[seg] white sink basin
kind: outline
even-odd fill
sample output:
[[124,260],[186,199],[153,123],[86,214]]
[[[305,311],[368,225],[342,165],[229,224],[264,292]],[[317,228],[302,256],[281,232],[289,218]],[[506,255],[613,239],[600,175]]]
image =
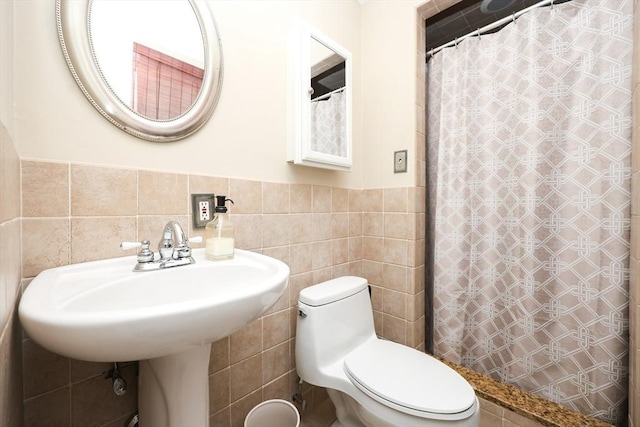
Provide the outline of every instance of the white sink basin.
[[20,320],[27,334],[36,342],[53,352],[77,359],[97,362],[140,361],[138,395],[140,427],[168,427],[180,425],[209,426],[208,369],[211,342],[229,335],[266,312],[285,291],[289,276],[289,267],[278,259],[237,249],[233,260],[213,261],[205,260],[204,249],[197,249],[192,251],[195,264],[153,271],[133,272],[136,256],[83,263],[50,269],[42,272],[34,279],[23,294],[19,308]]
[[76,359],[100,362],[127,361],[155,358],[185,351],[223,338],[258,317],[272,306],[284,291],[289,275],[289,269],[286,264],[270,257],[237,249],[233,260],[213,262],[205,260],[203,248],[192,251],[196,264],[146,272],[131,272],[136,261],[134,256],[71,265],[47,270],[38,275],[27,288],[22,298],[19,309],[21,323],[30,337],[49,350]]

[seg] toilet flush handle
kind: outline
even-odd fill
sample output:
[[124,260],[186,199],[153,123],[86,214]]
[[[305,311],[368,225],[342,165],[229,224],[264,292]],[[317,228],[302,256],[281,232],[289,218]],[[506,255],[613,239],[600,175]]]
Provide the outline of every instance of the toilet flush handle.
[[301,308],[300,307],[299,305],[298,307],[298,314],[299,316],[305,318],[303,317],[307,317],[307,313]]

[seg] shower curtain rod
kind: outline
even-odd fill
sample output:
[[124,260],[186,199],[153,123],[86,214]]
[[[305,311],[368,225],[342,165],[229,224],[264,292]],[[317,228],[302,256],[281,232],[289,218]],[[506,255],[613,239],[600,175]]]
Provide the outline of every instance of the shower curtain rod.
[[435,48],[430,49],[427,53],[429,57],[433,57],[436,53],[445,48],[456,45],[463,40],[471,37],[478,36],[500,26],[506,24],[511,21],[514,21],[523,14],[536,8],[549,5],[553,6],[555,0],[543,0],[517,12],[515,12],[511,15],[494,22],[447,43]]
[[337,93],[344,91],[346,87],[344,86],[340,88],[339,88],[325,94],[312,99],[311,102],[319,101],[330,98],[332,94]]

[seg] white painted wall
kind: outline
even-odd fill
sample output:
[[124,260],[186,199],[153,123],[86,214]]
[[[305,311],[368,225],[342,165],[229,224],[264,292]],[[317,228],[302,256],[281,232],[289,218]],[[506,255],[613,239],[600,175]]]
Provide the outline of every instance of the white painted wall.
[[13,23],[13,14],[14,7],[13,2],[0,1],[0,121],[5,127],[11,137],[14,133],[13,118],[14,114],[13,105],[14,98],[13,83],[13,53],[14,39],[13,32],[14,28]]
[[[107,122],[89,103],[76,85],[68,70],[59,46],[55,24],[55,8],[51,0],[15,1],[15,140],[20,158],[59,161],[68,161],[214,175],[280,182],[300,182],[356,188],[390,187],[412,185],[415,171],[411,170],[415,136],[415,92],[416,0],[372,0],[361,5],[355,0],[262,1],[258,0],[210,0],[222,39],[224,55],[224,81],[219,103],[210,121],[198,132],[185,140],[163,144],[147,142],[128,135]],[[350,50],[353,54],[354,86],[354,166],[351,173],[321,170],[289,165],[286,160],[287,112],[287,39],[295,16],[299,16]],[[393,174],[393,150],[408,148],[410,171],[406,174]]]
[[[412,186],[415,182],[416,88],[417,34],[417,9],[424,1],[406,0],[374,0],[365,3],[362,8],[362,72],[361,80],[363,89],[361,102],[363,114],[364,163],[365,161],[364,178],[365,186],[370,188],[387,187]],[[393,151],[408,149],[408,173],[393,174]]]

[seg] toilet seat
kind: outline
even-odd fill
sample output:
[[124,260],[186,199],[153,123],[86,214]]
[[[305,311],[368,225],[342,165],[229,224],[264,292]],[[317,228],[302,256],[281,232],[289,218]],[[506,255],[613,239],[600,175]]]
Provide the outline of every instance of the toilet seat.
[[389,341],[373,339],[355,349],[346,356],[344,363],[345,373],[355,386],[367,395],[381,403],[406,413],[426,418],[452,419],[469,416],[465,412],[475,405],[476,399],[473,389],[458,373],[433,357],[408,347]]

